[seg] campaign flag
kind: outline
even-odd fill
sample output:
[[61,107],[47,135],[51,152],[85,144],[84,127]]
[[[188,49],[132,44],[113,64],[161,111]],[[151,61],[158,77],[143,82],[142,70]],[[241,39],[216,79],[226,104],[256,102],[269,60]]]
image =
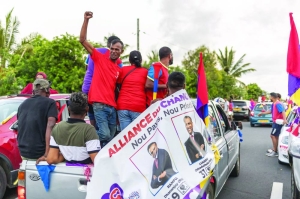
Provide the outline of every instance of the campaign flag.
[[291,28],[289,42],[288,46],[287,61],[287,71],[289,75],[288,76],[288,96],[289,94],[291,100],[293,100],[298,106],[300,103],[300,89],[299,91],[300,85],[300,57],[299,44],[299,40],[297,30],[293,19],[292,12],[288,15],[290,16],[290,20]]
[[161,67],[157,66],[159,65],[154,64],[153,66],[154,72],[154,78],[153,93],[153,99],[154,101],[157,97],[158,87],[159,79],[159,75]]
[[204,122],[207,127],[209,123],[208,112],[208,93],[207,88],[206,77],[203,60],[203,56],[201,52],[200,55],[200,59],[198,69],[198,74],[197,93],[197,105],[196,109],[199,116]]

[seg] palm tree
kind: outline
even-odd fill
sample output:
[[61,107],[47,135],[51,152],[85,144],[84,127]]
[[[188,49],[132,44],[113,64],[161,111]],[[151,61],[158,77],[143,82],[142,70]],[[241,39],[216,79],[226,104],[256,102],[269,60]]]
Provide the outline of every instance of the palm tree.
[[12,16],[13,9],[11,9],[11,11],[6,15],[4,27],[0,20],[0,68],[4,68],[10,56],[14,49],[14,47],[16,43],[16,34],[19,33],[18,29],[20,23],[17,18]]
[[245,84],[237,79],[237,78],[241,77],[244,74],[255,71],[257,71],[253,68],[249,68],[250,63],[247,63],[243,64],[243,60],[246,55],[245,53],[241,58],[240,57],[236,63],[234,63],[235,50],[234,52],[231,47],[230,51],[229,52],[226,46],[225,49],[224,54],[219,48],[219,54],[217,54],[217,59],[222,69],[227,75],[231,76],[237,80],[240,84],[244,85]]
[[143,62],[143,66],[149,68],[152,63],[155,62],[159,61],[160,59],[159,60],[159,55],[158,51],[156,51],[152,50],[151,53],[150,52],[147,56],[147,61],[145,61]]

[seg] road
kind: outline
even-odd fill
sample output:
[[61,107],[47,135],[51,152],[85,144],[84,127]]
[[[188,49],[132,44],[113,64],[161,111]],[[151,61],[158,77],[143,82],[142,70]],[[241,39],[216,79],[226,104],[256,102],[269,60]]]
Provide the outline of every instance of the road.
[[[279,182],[283,183],[283,194],[282,199],[291,199],[291,193],[290,179],[291,171],[288,165],[282,165],[278,164],[277,157],[266,157],[266,151],[271,145],[270,135],[271,127],[250,127],[249,122],[244,122],[243,136],[244,141],[242,142],[241,149],[241,169],[240,176],[236,178],[230,177],[223,188],[217,199],[270,199],[273,182]],[[17,196],[16,189],[12,189],[5,195],[4,199],[15,199]]]
[[291,187],[290,183],[291,177],[291,171],[289,165],[279,165],[277,157],[268,157],[265,155],[267,149],[271,147],[271,143],[270,134],[271,128],[267,127],[251,127],[247,121],[243,123],[244,128],[242,131],[244,140],[241,146],[241,171],[239,177],[236,178],[230,177],[226,183],[217,199],[270,199],[273,182],[279,182],[283,183],[283,194],[282,199],[291,199]]

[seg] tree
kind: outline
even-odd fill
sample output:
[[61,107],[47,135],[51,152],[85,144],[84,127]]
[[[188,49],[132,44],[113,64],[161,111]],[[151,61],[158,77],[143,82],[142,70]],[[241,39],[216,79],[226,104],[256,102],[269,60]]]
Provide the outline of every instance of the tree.
[[263,92],[263,91],[256,83],[252,83],[248,85],[247,86],[247,91],[248,99],[254,99],[254,100],[258,99],[259,95],[260,97]]
[[33,50],[30,52],[24,53],[23,57],[20,61],[20,54],[15,54],[9,67],[13,67],[18,70],[17,75],[18,77],[22,77],[23,82],[33,82],[35,74],[39,71],[42,71],[46,73],[48,77],[48,79],[52,81],[52,87],[60,92],[64,93],[68,93],[80,90],[85,72],[84,59],[86,51],[84,49],[78,41],[78,37],[73,36],[66,33],[66,34],[55,38],[51,41],[48,40],[39,36],[34,38],[34,41],[32,41]]
[[0,72],[0,96],[8,95],[12,94],[16,94],[20,90],[19,85],[21,84],[20,80],[16,78],[15,73],[16,75],[16,70],[12,68],[2,68]]
[[217,54],[217,59],[222,69],[226,74],[231,76],[235,78],[237,81],[243,85],[244,85],[244,83],[236,79],[242,76],[244,74],[255,71],[255,69],[253,68],[249,68],[250,63],[243,64],[244,57],[247,55],[245,53],[241,58],[240,57],[236,63],[234,63],[235,53],[236,52],[232,50],[232,47],[229,52],[227,47],[225,47],[224,54],[219,48],[219,54]]
[[17,18],[12,16],[13,9],[12,8],[8,14],[7,14],[5,18],[5,22],[4,27],[1,21],[0,22],[0,68],[2,68],[6,67],[7,61],[10,59],[11,55],[13,52],[16,42],[16,35],[19,31],[18,29],[20,24]]
[[159,60],[159,55],[158,51],[152,50],[151,53],[147,54],[147,59],[143,62],[143,66],[147,68],[149,68],[152,63],[154,62],[158,62],[160,59]]
[[196,97],[197,83],[197,79],[198,75],[197,73],[199,62],[199,55],[201,51],[203,54],[204,60],[204,64],[206,75],[208,89],[209,97],[212,98],[220,96],[220,88],[222,85],[222,76],[220,72],[216,67],[216,59],[215,52],[211,52],[206,46],[201,46],[194,50],[188,51],[188,52],[185,56],[183,62],[182,60],[182,64],[186,72],[185,71],[186,81],[186,89],[190,96],[192,97]]

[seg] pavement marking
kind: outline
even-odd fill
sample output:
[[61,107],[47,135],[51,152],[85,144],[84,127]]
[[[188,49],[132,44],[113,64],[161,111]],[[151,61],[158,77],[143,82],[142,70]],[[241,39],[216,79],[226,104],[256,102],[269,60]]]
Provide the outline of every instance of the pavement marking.
[[272,190],[270,199],[282,199],[283,189],[283,183],[277,182],[273,182]]

